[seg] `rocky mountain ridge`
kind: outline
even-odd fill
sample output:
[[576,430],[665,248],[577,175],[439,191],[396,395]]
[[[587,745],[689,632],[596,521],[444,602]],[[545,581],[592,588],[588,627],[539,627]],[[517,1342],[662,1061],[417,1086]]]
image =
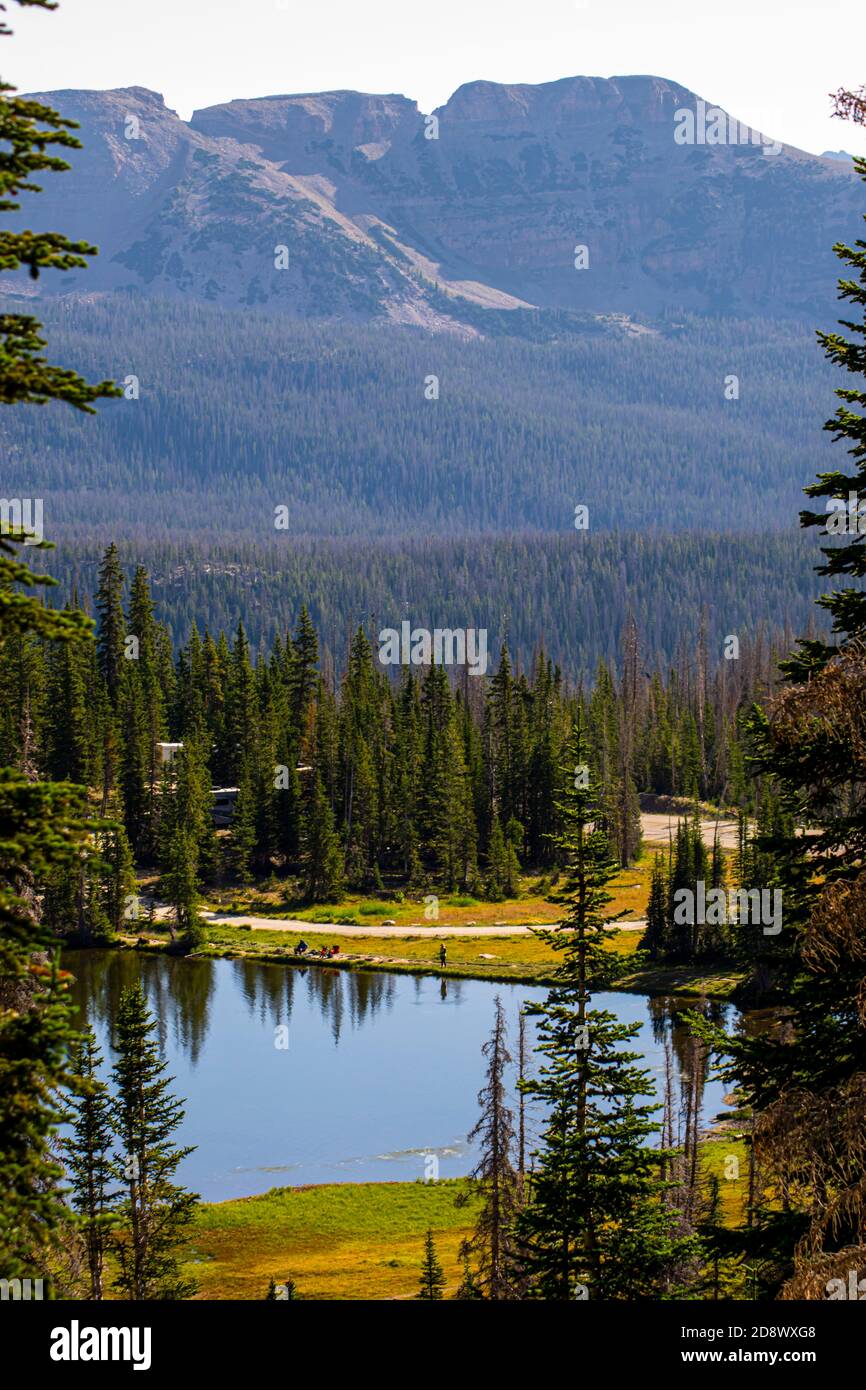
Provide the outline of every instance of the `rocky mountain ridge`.
[[427,116],[407,97],[342,91],[235,100],[198,111],[185,123],[147,88],[36,93],[79,125],[84,148],[70,155],[71,173],[45,176],[41,195],[25,199],[23,216],[34,229],[57,228],[96,243],[101,252],[86,272],[43,277],[34,285],[4,276],[6,293],[129,293],[168,299],[187,297],[241,307],[256,306],[305,318],[401,322],[474,336],[493,324],[524,323],[532,310],[648,324],[691,313],[823,319],[833,311],[838,267],[831,245],[860,234],[864,190],[850,164],[772,143],[674,82],[648,75],[607,79],[575,77],[535,86],[474,82],[460,87],[444,106]]

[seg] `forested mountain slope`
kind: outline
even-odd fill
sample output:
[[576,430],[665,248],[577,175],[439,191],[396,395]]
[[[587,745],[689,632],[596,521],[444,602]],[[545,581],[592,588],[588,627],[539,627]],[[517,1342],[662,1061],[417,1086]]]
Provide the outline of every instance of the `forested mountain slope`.
[[[541,645],[572,680],[593,679],[598,661],[619,662],[623,633],[631,617],[637,623],[644,661],[653,667],[675,662],[681,650],[693,651],[703,621],[709,656],[722,660],[725,638],[732,634],[743,644],[789,647],[792,635],[822,622],[812,603],[824,583],[814,575],[815,545],[796,531],[761,537],[726,534],[559,536],[527,535],[387,541],[372,547],[368,540],[259,542],[232,532],[228,514],[224,537],[163,543],[137,538],[119,546],[127,570],[142,562],[149,568],[157,611],[175,644],[195,625],[233,632],[242,621],[255,650],[262,649],[295,624],[304,603],[319,631],[329,670],[343,670],[353,632],[364,625],[375,647],[378,632],[408,619],[414,626],[486,629],[491,664],[506,639],[516,659],[528,668]],[[82,526],[57,549],[38,558],[64,581],[60,592],[90,602],[101,553]]]
[[[744,628],[802,626],[815,586],[815,547],[795,538],[802,480],[830,461],[830,438],[819,429],[836,402],[812,333],[836,318],[834,240],[858,234],[860,186],[847,163],[763,144],[678,144],[677,112],[706,112],[696,95],[663,78],[569,79],[536,87],[470,83],[429,120],[407,98],[342,92],[229,102],[182,121],[145,89],[50,94],[64,114],[80,122],[84,149],[71,153],[72,173],[45,177],[45,194],[24,204],[30,226],[64,228],[101,246],[88,270],[36,282],[7,275],[13,298],[36,294],[54,351],[89,377],[118,379],[126,394],[86,420],[55,405],[13,413],[2,424],[2,495],[43,500],[45,535],[62,543],[54,564],[86,593],[95,554],[112,538],[151,569],[163,617],[178,634],[192,619],[229,628],[242,616],[257,642],[286,627],[306,600],[338,665],[353,623],[406,617],[435,626],[483,626],[527,660],[539,641],[577,673],[616,653],[625,617],[634,611],[654,658],[669,660],[706,612],[713,642]],[[575,245],[588,247],[588,269],[575,269]],[[575,529],[575,508],[585,508],[588,529]]]
[[[3,423],[3,495],[44,498],[46,533],[57,540],[73,522],[98,539],[218,534],[290,543],[303,536],[434,536],[532,530],[575,534],[575,506],[589,507],[589,530],[759,530],[794,526],[802,481],[832,449],[821,423],[834,409],[831,378],[807,327],[762,321],[692,320],[675,333],[638,339],[574,329],[532,344],[509,338],[470,343],[409,329],[317,324],[250,311],[108,298],[92,304],[50,306],[47,327],[56,352],[90,377],[118,379],[132,398],[103,403],[95,420],[55,406],[15,413]],[[287,507],[284,530],[275,533],[276,507]],[[727,399],[729,377],[736,376],[739,399]],[[427,399],[435,376],[439,399]]]

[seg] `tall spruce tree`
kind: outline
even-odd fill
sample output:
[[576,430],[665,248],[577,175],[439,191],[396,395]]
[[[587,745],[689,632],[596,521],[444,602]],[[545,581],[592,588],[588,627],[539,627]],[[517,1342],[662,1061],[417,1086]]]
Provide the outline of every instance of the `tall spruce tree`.
[[[69,1047],[74,1035],[65,1000],[65,984],[56,959],[56,938],[41,913],[37,887],[43,876],[62,864],[73,864],[88,836],[83,793],[68,785],[36,782],[27,769],[0,768],[0,1191],[0,1263],[7,1278],[32,1270],[34,1251],[63,1214],[56,1187],[57,1169],[49,1155],[49,1139],[56,1117],[54,1095],[67,1074]],[[5,216],[20,212],[19,193],[41,191],[33,175],[69,168],[54,151],[78,146],[73,125],[44,103],[15,96],[13,85],[0,80],[0,210]],[[30,315],[0,312],[0,404],[41,404],[57,399],[90,413],[97,398],[120,394],[109,381],[90,386],[78,373],[46,361],[40,323]],[[31,632],[53,641],[84,636],[89,626],[80,615],[54,612],[42,606],[27,589],[52,582],[14,557],[24,535],[13,531],[0,538],[0,661],[5,662],[11,639]],[[46,269],[64,270],[84,266],[95,248],[57,233],[0,229],[0,270],[15,272],[25,267],[34,281]],[[47,0],[27,0],[43,9],[54,8]],[[11,33],[6,21],[0,21],[0,39]]]
[[106,823],[96,839],[100,857],[102,906],[108,929],[116,934],[135,916],[137,899],[133,857],[124,826],[118,821]]
[[199,943],[202,933],[198,909],[200,884],[199,865],[202,844],[206,841],[210,818],[210,792],[202,749],[194,737],[178,750],[170,767],[165,770],[161,795],[160,854],[161,888],[174,911],[174,921],[168,924],[173,938],[188,948]]
[[505,886],[508,874],[508,853],[501,823],[497,815],[494,815],[489,841],[487,855],[488,863],[486,885],[486,894],[491,901],[501,901],[505,896]]
[[641,949],[646,950],[653,959],[666,957],[671,949],[668,909],[669,895],[663,853],[657,852],[653,858],[648,901],[646,911],[646,928],[640,943]]
[[650,1074],[639,1066],[641,1055],[626,1048],[640,1027],[622,1023],[609,1011],[590,1008],[592,988],[607,975],[610,961],[604,945],[611,932],[607,885],[619,870],[603,831],[595,826],[604,794],[595,787],[589,767],[586,729],[579,715],[569,742],[565,800],[560,807],[563,830],[557,844],[568,874],[569,909],[561,927],[546,937],[563,956],[556,983],[543,1004],[527,1007],[538,1020],[538,1075],[523,1084],[544,1113],[542,1141],[528,1203],[516,1222],[529,1296],[552,1300],[660,1297],[669,1293],[674,1275],[695,1247],[663,1201],[662,1154],[646,1143],[658,1130]]
[[302,877],[305,895],[311,902],[326,902],[338,896],[342,888],[343,878],[343,855],[338,835],[334,827],[334,816],[323,787],[321,775],[316,769],[312,775],[302,827],[301,853],[302,861]]
[[128,823],[135,826],[137,852],[145,859],[153,858],[156,847],[160,774],[158,742],[167,736],[166,702],[161,675],[158,632],[146,569],[139,564],[133,577],[130,593],[127,643],[131,638],[130,658],[124,662],[124,679],[121,683],[126,773],[124,788]]
[[173,1137],[184,1116],[183,1104],[170,1094],[171,1077],[167,1077],[156,1037],[156,1024],[148,1008],[140,983],[122,991],[115,1022],[115,1045],[117,1057],[112,1073],[115,1091],[114,1130],[121,1147],[113,1159],[113,1172],[126,1192],[118,1207],[118,1225],[110,1238],[116,1269],[114,1285],[119,1297],[133,1301],[174,1300],[192,1297],[197,1284],[181,1272],[182,1246],[194,1218],[198,1197],[176,1183],[177,1168],[194,1148],[177,1146]]
[[[866,487],[866,242],[858,240],[853,248],[838,243],[834,250],[854,275],[840,280],[840,297],[856,307],[857,317],[840,321],[849,334],[819,333],[818,338],[830,360],[851,374],[851,383],[836,390],[842,404],[824,427],[848,447],[851,465],[824,473],[805,490],[809,496],[838,500],[829,513],[801,512],[801,524],[835,535],[819,573],[849,582],[818,601],[832,616],[834,642],[805,638],[782,667],[786,686],[750,720],[755,766],[780,788],[781,815],[756,846],[761,857],[770,856],[783,896],[783,932],[774,954],[772,984],[784,1010],[774,1029],[756,1038],[733,1037],[727,1043],[732,1059],[729,1071],[754,1113],[754,1157],[758,1172],[778,1185],[786,1198],[780,1207],[761,1201],[754,1217],[766,1253],[762,1273],[765,1288],[784,1297],[826,1298],[829,1282],[866,1263],[866,1198],[863,1181],[866,1122],[866,805],[866,702],[866,615],[864,525]],[[856,160],[857,173],[866,181],[866,160]]]
[[108,1234],[115,1219],[111,1209],[113,1199],[111,1161],[113,1138],[111,1118],[111,1101],[107,1086],[99,1077],[102,1060],[101,1053],[92,1030],[87,1029],[73,1057],[74,1078],[70,1087],[67,1104],[68,1137],[62,1138],[60,1147],[70,1187],[70,1202],[76,1214],[78,1231],[84,1247],[90,1299],[101,1300],[104,1296]]
[[[0,80],[0,213],[20,212],[19,194],[42,191],[32,178],[43,171],[62,172],[71,167],[53,151],[82,147],[72,132],[78,125],[39,101],[14,96],[15,86]],[[41,325],[32,315],[0,314],[0,403],[42,403],[61,399],[79,410],[92,412],[94,400],[121,394],[111,381],[90,385],[76,372],[48,363],[40,352],[46,345],[40,335]],[[0,271],[16,271],[25,267],[31,279],[36,280],[44,269],[67,270],[87,267],[87,258],[96,254],[96,248],[84,241],[72,241],[58,232],[39,232],[0,230]],[[54,0],[15,0],[19,5],[49,10],[55,8]],[[11,29],[0,19],[0,38],[10,37]]]
[[422,1272],[419,1282],[420,1289],[415,1298],[422,1301],[433,1301],[442,1300],[445,1283],[444,1273],[436,1251],[432,1230],[428,1228],[425,1236],[424,1253],[422,1265]]
[[[59,940],[40,900],[39,887],[57,870],[75,873],[95,828],[86,818],[85,791],[68,784],[30,781],[16,770],[3,767],[0,771],[0,1191],[0,1258],[5,1278],[31,1274],[40,1248],[63,1217],[63,1204],[57,1188],[59,1171],[50,1153],[50,1142],[58,1117],[56,1094],[69,1075],[69,1052],[76,1035],[67,998],[68,977],[59,967]],[[0,556],[0,599],[12,565]],[[2,661],[4,612],[0,602],[0,657]],[[51,634],[69,636],[68,630],[48,627]],[[2,539],[0,549],[10,551],[9,537]],[[16,621],[25,617],[21,605],[16,606]]]
[[253,858],[256,842],[257,796],[252,753],[244,757],[240,770],[227,850],[224,858],[241,884],[249,884],[253,878]]
[[100,568],[96,604],[98,615],[97,638],[97,649],[101,672],[113,705],[118,701],[124,669],[126,621],[123,609],[122,596],[124,577],[116,544],[112,542],[104,554]]

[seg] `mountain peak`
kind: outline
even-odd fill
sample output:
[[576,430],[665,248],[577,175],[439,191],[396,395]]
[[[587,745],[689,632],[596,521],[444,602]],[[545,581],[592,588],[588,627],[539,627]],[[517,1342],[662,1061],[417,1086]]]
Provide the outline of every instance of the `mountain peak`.
[[103,89],[55,89],[49,92],[31,92],[26,95],[31,98],[50,98],[52,102],[59,106],[70,102],[83,104],[94,107],[102,106],[106,108],[119,103],[132,101],[137,105],[164,111],[170,110],[165,103],[164,95],[141,85]]
[[[432,121],[405,95],[342,90],[240,98],[198,110],[186,124],[147,87],[42,94],[80,124],[84,149],[71,154],[72,173],[53,178],[27,215],[100,244],[100,256],[87,273],[58,278],[60,292],[120,289],[162,297],[189,297],[283,310],[297,316],[381,319],[482,334],[497,312],[533,308],[593,316],[650,319],[695,312],[813,318],[835,310],[835,241],[859,234],[862,193],[847,160],[823,158],[753,139],[749,129],[671,79],[650,75],[599,77],[576,75],[541,84],[470,81],[457,89]],[[678,140],[678,115],[716,120],[715,138]],[[49,293],[56,287],[46,276],[24,292]]]
[[252,140],[259,145],[269,158],[282,159],[310,141],[332,140],[351,148],[389,137],[406,122],[421,123],[417,103],[400,94],[373,94],[347,90],[336,90],[327,92],[279,95],[237,100],[194,111],[190,122],[191,128],[210,136]]

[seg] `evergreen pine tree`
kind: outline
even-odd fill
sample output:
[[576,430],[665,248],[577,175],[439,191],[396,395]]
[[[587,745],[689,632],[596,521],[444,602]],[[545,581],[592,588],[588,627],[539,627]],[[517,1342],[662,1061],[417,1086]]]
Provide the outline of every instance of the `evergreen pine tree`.
[[[157,808],[160,772],[158,742],[165,738],[167,729],[165,699],[158,646],[158,633],[146,569],[139,564],[132,580],[129,608],[129,635],[135,639],[135,659],[125,662],[127,680],[125,685],[124,748],[130,749],[132,727],[137,735],[134,769],[140,784],[135,789],[138,805],[131,806],[129,800],[130,791],[126,793],[128,819],[135,818],[138,853],[147,859],[154,855],[157,835]],[[169,652],[169,669],[172,664]]]
[[73,1057],[74,1079],[70,1087],[66,1118],[70,1126],[70,1136],[61,1140],[60,1148],[71,1189],[70,1200],[77,1217],[77,1225],[83,1243],[88,1274],[90,1299],[101,1300],[104,1296],[105,1262],[109,1232],[114,1219],[111,1206],[113,1200],[111,1162],[112,1143],[111,1104],[108,1088],[99,1076],[102,1057],[92,1030],[87,1029]]
[[668,890],[663,853],[656,853],[653,858],[649,894],[646,912],[646,930],[641,940],[641,949],[647,950],[653,959],[665,958],[669,947]]
[[[819,333],[827,357],[852,375],[852,384],[836,390],[842,403],[825,428],[849,448],[851,467],[823,473],[806,491],[808,496],[839,499],[833,515],[846,518],[842,530],[823,513],[801,512],[803,526],[820,526],[836,539],[825,550],[821,574],[853,581],[817,600],[832,615],[834,642],[801,638],[793,655],[782,664],[786,687],[750,720],[755,765],[778,786],[782,805],[751,853],[770,858],[783,895],[783,928],[772,954],[772,986],[785,999],[785,1025],[762,1036],[729,1038],[730,1071],[755,1115],[753,1155],[760,1170],[773,1176],[787,1195],[782,1211],[760,1203],[753,1217],[775,1262],[764,1278],[770,1289],[790,1298],[824,1298],[830,1277],[842,1278],[866,1262],[866,1204],[863,1185],[863,1136],[866,1125],[866,872],[866,814],[861,788],[866,782],[864,691],[866,684],[866,597],[861,583],[866,571],[862,518],[866,505],[866,245],[860,240],[852,247],[836,245],[836,254],[855,274],[840,281],[840,296],[854,306],[858,317],[840,323],[851,335]],[[854,161],[859,176],[866,181],[866,160]]]
[[301,608],[292,646],[292,655],[290,665],[290,720],[296,746],[300,745],[305,733],[307,715],[313,700],[317,680],[316,671],[319,656],[317,636],[305,603]]
[[130,919],[131,898],[135,898],[136,882],[132,852],[122,822],[109,823],[101,830],[97,841],[102,871],[101,881],[104,913],[109,930],[114,933],[120,932]]
[[495,815],[493,821],[488,848],[488,866],[486,888],[487,896],[493,901],[500,901],[505,896],[505,886],[508,870],[506,843],[499,818]]
[[669,1291],[672,1270],[686,1258],[691,1245],[676,1229],[676,1219],[662,1201],[661,1155],[646,1142],[658,1130],[650,1076],[639,1065],[640,1055],[625,1049],[640,1027],[621,1023],[608,1011],[590,1009],[591,987],[607,973],[605,941],[610,934],[607,885],[619,869],[596,822],[600,798],[589,771],[585,728],[579,716],[568,747],[570,777],[561,813],[564,828],[558,845],[569,875],[570,910],[560,928],[546,938],[564,955],[556,983],[544,1003],[526,1010],[538,1018],[538,1053],[542,1059],[537,1077],[523,1084],[527,1093],[537,1099],[546,1118],[529,1201],[517,1220],[525,1276],[532,1296],[561,1301],[583,1296],[600,1299],[658,1296]]
[[[64,1216],[64,1206],[57,1188],[58,1169],[50,1154],[50,1139],[57,1117],[56,1093],[69,1075],[69,1050],[75,1036],[66,995],[67,979],[60,969],[58,939],[38,889],[57,875],[76,876],[90,853],[91,837],[98,824],[88,820],[85,790],[67,783],[39,782],[16,768],[0,768],[0,1192],[0,1265],[9,1279],[31,1273],[39,1249]],[[10,534],[0,537],[0,663],[9,637],[33,630],[51,641],[69,641],[86,635],[90,630],[81,614],[51,611],[25,589],[50,582],[13,557],[24,537]]]
[[[69,1046],[74,1036],[50,923],[42,918],[36,885],[57,866],[75,861],[88,834],[84,795],[67,784],[36,783],[29,768],[0,767],[0,1193],[0,1268],[7,1279],[31,1272],[36,1251],[62,1216],[63,1204],[56,1187],[57,1168],[50,1158],[49,1139],[56,1116],[55,1093],[68,1074]],[[13,95],[15,87],[0,81],[0,213],[18,213],[21,191],[41,191],[33,176],[69,169],[55,150],[79,147],[71,123],[42,102]],[[120,393],[109,381],[90,386],[78,373],[46,362],[40,323],[30,315],[0,312],[0,404],[42,404],[57,399],[90,413],[96,399]],[[83,636],[91,628],[81,615],[55,612],[42,604],[26,589],[54,582],[17,559],[15,547],[26,539],[20,531],[0,536],[0,664],[5,664],[11,639],[32,632],[52,642]],[[15,231],[0,229],[0,268],[14,273],[24,266],[35,281],[44,269],[67,270],[84,266],[96,248],[56,232]],[[50,0],[28,0],[32,5],[51,10]],[[12,31],[0,20],[0,39]]]
[[135,1301],[191,1298],[197,1284],[182,1273],[180,1249],[194,1218],[197,1195],[187,1191],[175,1182],[178,1166],[194,1149],[177,1146],[172,1136],[184,1117],[183,1104],[172,1096],[156,1038],[156,1024],[147,1007],[141,984],[136,984],[121,992],[115,1027],[117,1059],[112,1072],[115,1090],[114,1129],[122,1148],[113,1161],[113,1173],[123,1183],[126,1194],[118,1209],[118,1227],[112,1232],[111,1245],[117,1268],[114,1286],[120,1297]]
[[193,737],[176,754],[172,765],[165,770],[161,795],[161,823],[160,848],[161,887],[174,911],[174,923],[169,923],[173,939],[178,939],[187,947],[198,944],[201,938],[201,927],[198,910],[200,880],[199,871],[200,849],[208,831],[210,795],[202,750]]
[[112,542],[106,551],[100,567],[96,606],[98,611],[97,648],[101,672],[113,705],[118,701],[124,669],[126,623],[122,603],[123,573],[116,544]]
[[302,827],[302,873],[305,896],[312,902],[324,902],[334,899],[341,890],[343,878],[343,857],[339,839],[334,827],[334,816],[324,791],[320,774],[316,769],[311,778],[311,786]]
[[415,1297],[419,1300],[435,1301],[442,1299],[445,1282],[444,1272],[438,1258],[433,1238],[432,1229],[428,1228],[425,1237],[424,1255],[422,1265],[422,1273],[419,1281],[420,1291]]
[[484,1295],[477,1277],[471,1266],[471,1241],[464,1240],[461,1244],[460,1251],[460,1257],[463,1274],[454,1299],[462,1301],[483,1301]]
[[506,829],[506,852],[504,886],[506,897],[513,898],[518,895],[520,883],[520,863],[518,855],[518,847],[523,841],[523,833],[521,824],[513,817]]
[[[61,172],[70,168],[53,150],[82,148],[72,132],[78,126],[41,102],[11,95],[16,89],[7,82],[0,82],[0,145],[0,213],[20,212],[17,196],[23,191],[40,192],[42,187],[32,182],[34,176],[44,171]],[[58,399],[91,414],[95,399],[122,394],[110,381],[89,385],[74,371],[47,363],[40,353],[46,344],[40,336],[41,324],[30,315],[0,314],[0,404],[43,403]],[[87,266],[86,257],[96,254],[96,248],[84,241],[71,241],[60,233],[4,230],[0,231],[0,266],[4,272],[26,267],[33,281],[46,269],[65,271]],[[20,4],[51,10],[52,0],[16,0]],[[8,37],[12,31],[0,20],[0,38]]]
[[230,830],[229,843],[225,858],[241,885],[252,882],[252,860],[256,842],[256,827],[257,799],[251,757],[247,756],[242,761]]

